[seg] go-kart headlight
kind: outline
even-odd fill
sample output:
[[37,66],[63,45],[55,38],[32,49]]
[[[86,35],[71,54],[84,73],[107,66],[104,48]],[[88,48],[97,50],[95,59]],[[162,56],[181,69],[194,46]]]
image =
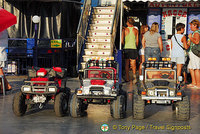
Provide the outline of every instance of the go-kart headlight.
[[50,87],[49,90],[49,92],[55,92],[56,90],[56,88],[54,87]]
[[148,90],[148,94],[149,96],[153,96],[154,95],[154,91],[152,90]]
[[23,91],[26,92],[32,91],[31,90],[31,88],[29,87],[23,87]]
[[153,88],[154,86],[155,85],[151,82],[147,82],[146,85],[147,88]]
[[175,91],[170,91],[170,96],[175,96]]
[[45,76],[45,72],[37,72],[37,76],[41,76],[41,77]]

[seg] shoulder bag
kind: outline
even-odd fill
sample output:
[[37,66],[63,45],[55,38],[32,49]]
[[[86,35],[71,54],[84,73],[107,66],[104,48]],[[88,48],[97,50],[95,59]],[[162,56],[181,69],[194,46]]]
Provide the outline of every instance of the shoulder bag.
[[191,49],[191,50],[196,56],[200,57],[200,42],[199,40],[199,44],[195,44]]

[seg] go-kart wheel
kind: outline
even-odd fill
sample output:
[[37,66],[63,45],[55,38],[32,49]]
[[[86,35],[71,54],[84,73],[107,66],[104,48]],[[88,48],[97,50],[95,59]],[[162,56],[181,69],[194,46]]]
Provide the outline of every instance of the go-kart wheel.
[[123,95],[117,96],[117,98],[115,101],[114,99],[110,106],[110,112],[112,117],[120,119],[121,118],[125,118],[126,112],[126,106],[125,102],[126,104],[125,96]]
[[26,99],[22,92],[17,92],[19,93],[16,93],[13,99],[13,102],[12,107],[13,111],[16,116],[23,116],[25,114],[27,107],[27,105],[25,103],[25,99]]
[[183,97],[183,100],[181,101],[176,102],[176,108],[175,106],[176,114],[176,119],[179,120],[189,120],[190,116],[190,102],[188,98],[188,96]]
[[68,98],[66,94],[62,92],[58,94],[57,94],[55,98],[54,109],[56,116],[61,117],[65,115],[66,115],[66,114],[68,110]]
[[144,111],[145,103],[142,99],[141,96],[135,94],[133,95],[132,104],[132,110],[133,118],[138,119],[139,119],[139,120],[144,118]]
[[83,110],[83,105],[80,99],[78,99],[76,94],[74,94],[76,93],[72,94],[70,101],[70,115],[73,117],[81,117],[83,113],[84,109]]

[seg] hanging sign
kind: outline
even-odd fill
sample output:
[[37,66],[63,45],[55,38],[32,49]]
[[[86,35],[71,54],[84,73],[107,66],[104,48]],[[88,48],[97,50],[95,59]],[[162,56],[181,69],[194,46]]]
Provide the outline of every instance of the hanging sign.
[[60,39],[56,39],[58,40],[51,40],[51,48],[62,48],[62,40]]
[[174,16],[187,17],[187,9],[185,8],[181,9],[180,7],[180,9],[176,8],[172,9],[174,8],[168,8],[164,10],[163,9],[162,16],[163,17]]
[[157,7],[155,8],[162,7],[172,8],[179,7],[177,8],[184,7],[200,7],[200,3],[198,2],[149,2],[148,5],[148,7],[155,7],[153,8]]

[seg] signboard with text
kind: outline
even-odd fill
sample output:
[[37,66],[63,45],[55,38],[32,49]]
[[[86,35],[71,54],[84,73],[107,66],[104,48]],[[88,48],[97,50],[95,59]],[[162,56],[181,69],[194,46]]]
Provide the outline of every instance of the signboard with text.
[[51,40],[51,48],[62,48],[62,39],[57,39],[55,40]]

